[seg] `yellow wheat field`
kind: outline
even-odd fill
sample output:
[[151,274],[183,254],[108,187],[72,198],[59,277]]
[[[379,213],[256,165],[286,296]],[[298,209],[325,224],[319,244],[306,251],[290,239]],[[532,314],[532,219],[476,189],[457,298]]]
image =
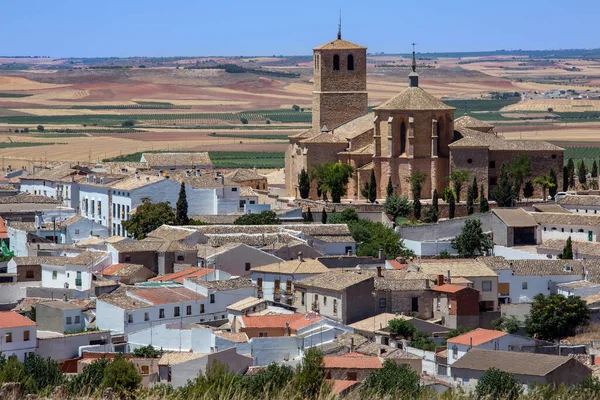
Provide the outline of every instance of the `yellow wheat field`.
[[519,102],[508,106],[501,109],[501,111],[548,111],[548,108],[552,108],[556,112],[572,112],[595,111],[600,111],[600,100],[580,100],[558,99],[541,99],[537,100],[528,100]]

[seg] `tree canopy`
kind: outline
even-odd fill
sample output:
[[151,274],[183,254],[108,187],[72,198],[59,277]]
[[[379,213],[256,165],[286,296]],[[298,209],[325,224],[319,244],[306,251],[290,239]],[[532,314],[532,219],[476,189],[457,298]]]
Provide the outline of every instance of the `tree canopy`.
[[152,203],[149,198],[143,198],[142,203],[136,210],[129,220],[121,222],[126,231],[138,240],[144,239],[148,233],[158,228],[163,225],[173,225],[176,221],[176,216],[169,202]]
[[517,400],[523,391],[523,388],[519,381],[511,374],[492,367],[486,371],[482,377],[478,381],[475,393],[477,399],[504,400]]
[[347,191],[346,185],[353,171],[353,167],[348,164],[344,164],[339,162],[334,163],[329,162],[321,165],[315,166],[313,173],[313,179],[316,180],[321,192],[326,192],[331,194],[332,200],[335,203],[341,203],[341,197],[345,195]]
[[279,219],[274,211],[261,211],[263,212],[243,215],[236,219],[234,222],[235,225],[277,225],[281,223]]
[[406,217],[410,214],[412,210],[412,206],[410,201],[405,197],[401,197],[394,193],[387,197],[385,204],[385,212],[393,216],[394,223],[398,217]]
[[552,341],[553,340],[571,336],[576,332],[577,328],[586,324],[590,318],[590,312],[585,301],[577,296],[572,296],[566,297],[560,294],[551,294],[545,297],[542,293],[535,295],[528,317],[526,318],[525,325],[529,334],[539,339]]
[[501,167],[497,186],[492,189],[491,193],[493,198],[497,203],[499,207],[511,207],[514,205],[515,197],[513,183],[510,176],[509,171],[509,166],[504,162]]
[[460,233],[452,240],[451,247],[458,251],[459,256],[472,258],[478,256],[484,255],[493,248],[493,244],[489,237],[482,231],[482,222],[478,219],[467,219]]
[[303,199],[307,199],[309,195],[310,191],[310,179],[306,169],[303,168],[300,173],[298,179],[299,183],[298,184],[298,188],[300,196]]
[[463,185],[468,181],[469,177],[469,172],[465,169],[455,169],[450,172],[450,174],[447,179],[452,184],[457,202],[460,202],[460,199]]
[[177,225],[189,225],[188,210],[188,205],[185,184],[184,182],[181,182],[180,190],[178,198],[176,205],[176,211]]
[[385,360],[382,368],[369,374],[363,383],[361,390],[361,394],[366,398],[372,398],[376,396],[383,398],[391,398],[402,399],[417,398],[422,389],[419,374],[406,364],[398,365],[391,360]]

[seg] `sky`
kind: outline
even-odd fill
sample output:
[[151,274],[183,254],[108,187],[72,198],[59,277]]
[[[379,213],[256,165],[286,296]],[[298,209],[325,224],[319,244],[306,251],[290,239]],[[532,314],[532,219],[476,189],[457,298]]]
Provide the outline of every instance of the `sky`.
[[600,0],[572,0],[568,2],[553,0],[453,0],[369,0],[319,0],[290,1],[282,0],[173,0],[169,1],[149,0],[0,0],[0,56],[19,55],[62,57],[195,56],[223,55],[232,56],[282,55],[310,55],[312,47],[336,38],[339,13],[341,7],[343,38],[368,47],[368,52],[407,53],[411,51],[410,43],[417,42],[417,51],[426,52],[556,49],[600,47]]

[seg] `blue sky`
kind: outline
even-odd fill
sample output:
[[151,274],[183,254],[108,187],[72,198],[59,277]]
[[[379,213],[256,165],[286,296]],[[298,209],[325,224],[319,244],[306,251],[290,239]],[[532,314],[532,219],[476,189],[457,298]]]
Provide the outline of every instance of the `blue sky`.
[[423,0],[339,1],[233,0],[227,1],[187,0],[160,1],[156,0],[1,0],[0,5],[0,55],[44,55],[57,57],[78,56],[157,56],[310,54],[314,46],[335,38],[339,8],[343,8],[343,38],[368,46],[369,52],[403,53],[410,51],[410,43],[416,41],[421,52],[517,49],[600,48],[600,0],[572,0],[566,3],[553,0],[506,0],[502,1],[478,0]]

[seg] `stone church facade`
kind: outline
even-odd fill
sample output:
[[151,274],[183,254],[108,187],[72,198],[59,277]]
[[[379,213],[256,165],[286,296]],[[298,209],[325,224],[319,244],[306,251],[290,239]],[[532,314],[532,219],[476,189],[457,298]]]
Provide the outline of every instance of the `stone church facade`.
[[[408,88],[396,96],[367,112],[368,101],[367,86],[366,48],[341,39],[339,32],[338,39],[314,48],[314,85],[311,129],[291,137],[286,153],[286,189],[288,197],[299,197],[298,176],[303,167],[310,173],[315,165],[339,161],[353,166],[354,170],[347,187],[346,199],[363,200],[359,190],[370,178],[372,170],[376,174],[378,198],[385,199],[387,183],[391,179],[395,192],[402,196],[411,197],[409,178],[416,170],[427,175],[421,195],[423,199],[431,198],[434,188],[441,192],[448,185],[447,177],[452,169],[465,169],[485,187],[486,194],[495,186],[502,163],[511,161],[519,155],[530,156],[533,174],[548,174],[551,167],[557,175],[558,181],[562,183],[563,149],[543,141],[507,141],[495,133],[493,126],[469,116],[454,118],[455,109],[447,105],[420,87],[414,53]],[[310,198],[317,199],[316,185],[312,182]],[[535,192],[541,196],[541,189]]]

